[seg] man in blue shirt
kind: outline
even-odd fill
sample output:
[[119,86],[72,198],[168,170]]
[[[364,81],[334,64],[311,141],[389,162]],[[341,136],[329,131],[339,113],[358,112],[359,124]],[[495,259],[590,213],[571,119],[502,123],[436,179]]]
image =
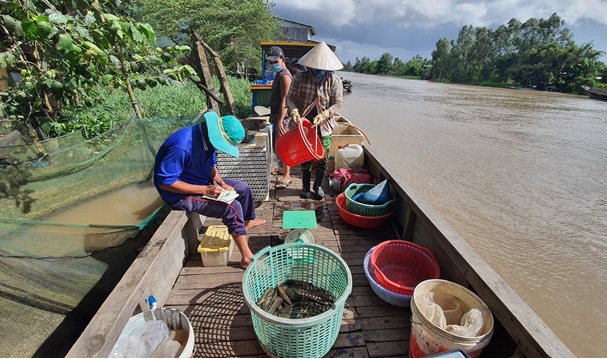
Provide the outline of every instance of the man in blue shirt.
[[[247,243],[246,230],[264,224],[266,220],[256,219],[254,198],[248,184],[237,180],[221,178],[216,165],[216,149],[235,157],[240,157],[237,145],[245,138],[245,131],[239,120],[233,116],[218,117],[217,113],[210,111],[204,114],[204,121],[199,124],[180,129],[166,139],[157,153],[154,170],[154,179],[155,185],[162,199],[173,208],[198,213],[207,217],[220,218],[227,227],[242,255],[241,268],[246,269],[254,256]],[[229,203],[215,200],[223,190],[235,190],[239,196]]]

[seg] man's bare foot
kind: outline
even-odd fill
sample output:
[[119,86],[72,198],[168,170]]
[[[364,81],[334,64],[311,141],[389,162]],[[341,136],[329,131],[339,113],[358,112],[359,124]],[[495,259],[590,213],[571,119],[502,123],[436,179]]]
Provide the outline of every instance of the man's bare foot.
[[249,230],[249,229],[262,225],[266,223],[266,220],[264,219],[255,219],[251,220],[245,221],[245,229]]

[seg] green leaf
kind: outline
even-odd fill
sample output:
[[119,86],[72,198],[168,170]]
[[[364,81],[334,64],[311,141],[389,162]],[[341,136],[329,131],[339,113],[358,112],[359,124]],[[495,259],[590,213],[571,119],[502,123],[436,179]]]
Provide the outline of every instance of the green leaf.
[[81,54],[82,52],[82,48],[74,44],[73,44],[70,49],[69,52],[75,54]]
[[136,87],[143,90],[147,88],[145,80],[139,79],[133,82],[135,82]]
[[88,41],[83,41],[83,47],[87,49],[89,49],[96,55],[102,54],[105,53],[94,44]]
[[63,132],[63,125],[61,123],[55,122],[52,124],[52,128],[55,133],[60,134]]
[[38,27],[36,23],[33,20],[28,18],[28,19],[23,20],[22,25],[23,34],[26,39],[31,40],[36,40],[39,38],[38,35]]
[[79,36],[83,38],[90,38],[89,32],[86,28],[79,25],[78,26],[77,24],[75,29]]
[[2,15],[2,18],[6,27],[8,31],[15,35],[20,36],[24,35],[23,34],[22,23],[19,21],[8,15]]
[[120,61],[116,56],[112,55],[110,55],[110,59],[112,63],[113,63],[115,67],[119,68],[121,66],[121,62]]
[[44,21],[40,21],[39,23],[38,21],[38,36],[41,38],[50,38],[54,35],[53,30],[54,29],[56,34],[57,30],[52,27],[48,22]]
[[129,64],[130,70],[136,72],[138,72],[140,68],[138,63],[133,61],[132,60]]
[[193,68],[189,65],[184,65],[183,67],[188,74],[192,76],[196,75],[196,72],[194,68]]
[[52,123],[50,122],[45,122],[41,123],[40,127],[44,132],[49,133],[52,129]]
[[55,90],[59,90],[63,89],[64,85],[60,81],[54,80],[53,79],[51,86],[52,89]]
[[65,86],[69,88],[75,89],[78,88],[78,82],[76,78],[75,77],[71,77],[69,81],[66,82]]
[[84,22],[87,26],[95,23],[96,21],[96,19],[93,14],[89,11],[87,11],[87,13],[84,19]]
[[118,21],[119,19],[120,18],[112,14],[104,14],[102,15],[105,21],[108,22]]
[[145,39],[145,38],[139,30],[133,25],[131,25],[129,29],[130,30],[130,34],[133,40],[138,43],[142,43]]
[[15,61],[15,57],[13,53],[11,52],[4,52],[0,53],[0,68],[4,68],[8,67],[8,64],[13,62],[14,59]]
[[146,78],[145,81],[148,86],[152,88],[157,86],[158,83],[156,79],[150,78]]
[[146,23],[138,23],[137,26],[138,30],[153,44],[156,44],[156,36],[152,26]]
[[71,36],[66,34],[61,34],[59,40],[57,44],[57,49],[64,52],[65,53],[69,52],[72,48],[73,44],[73,40]]
[[161,57],[163,61],[167,62],[173,59],[173,55],[169,53],[165,52],[163,53],[162,53]]
[[48,17],[49,21],[53,23],[60,24],[66,24],[70,19],[69,17],[65,15],[58,12],[52,12]]
[[102,83],[107,86],[108,85],[110,84],[113,78],[113,76],[109,74],[105,74],[102,79]]

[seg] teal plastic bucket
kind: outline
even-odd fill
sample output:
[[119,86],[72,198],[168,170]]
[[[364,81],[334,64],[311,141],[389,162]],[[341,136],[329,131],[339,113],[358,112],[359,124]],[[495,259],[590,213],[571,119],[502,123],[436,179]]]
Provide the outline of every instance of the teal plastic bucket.
[[[244,273],[243,284],[243,292],[247,306],[251,309],[251,314],[254,330],[261,346],[270,357],[322,357],[329,352],[335,341],[339,332],[346,300],[352,290],[352,275],[345,261],[334,252],[320,245],[297,243],[291,243],[262,249],[255,257]],[[256,304],[266,290],[275,287],[289,279],[305,281],[331,292],[336,299],[332,308],[314,317],[298,319],[283,318],[268,313]]]

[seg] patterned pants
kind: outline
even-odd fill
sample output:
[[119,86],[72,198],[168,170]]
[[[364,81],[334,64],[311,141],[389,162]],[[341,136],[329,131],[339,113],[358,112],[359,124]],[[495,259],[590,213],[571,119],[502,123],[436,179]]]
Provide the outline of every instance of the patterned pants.
[[229,204],[223,202],[211,200],[200,196],[187,196],[173,205],[173,208],[196,213],[209,217],[222,219],[223,224],[227,226],[230,234],[238,236],[246,234],[245,221],[254,219],[256,218],[255,209],[255,204],[251,190],[247,183],[232,179],[223,178],[225,183],[232,186],[239,195],[236,199]]

